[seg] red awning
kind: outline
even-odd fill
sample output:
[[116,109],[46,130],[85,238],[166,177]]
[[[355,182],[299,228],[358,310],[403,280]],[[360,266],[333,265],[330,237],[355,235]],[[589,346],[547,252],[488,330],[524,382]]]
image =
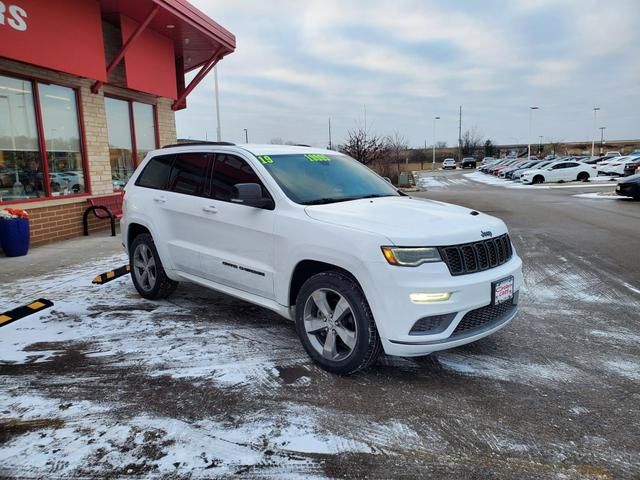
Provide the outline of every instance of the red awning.
[[158,12],[152,19],[147,28],[163,36],[170,38],[173,42],[176,56],[182,59],[185,73],[206,64],[213,54],[218,51],[221,58],[233,52],[236,45],[235,36],[185,0],[98,0],[103,14],[111,13],[125,15],[139,23],[143,23],[155,5],[160,7]]

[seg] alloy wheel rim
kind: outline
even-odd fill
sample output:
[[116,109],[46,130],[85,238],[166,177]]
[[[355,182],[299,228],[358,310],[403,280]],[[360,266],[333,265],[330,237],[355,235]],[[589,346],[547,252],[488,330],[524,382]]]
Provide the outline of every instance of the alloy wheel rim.
[[157,276],[157,270],[155,260],[151,250],[146,244],[140,244],[135,248],[133,263],[133,270],[139,285],[146,291],[150,291],[155,287]]
[[321,288],[314,291],[306,300],[303,313],[304,326],[306,334],[313,348],[327,360],[337,362],[347,359],[354,351],[357,341],[357,325],[352,307],[344,296],[334,290],[326,288]]

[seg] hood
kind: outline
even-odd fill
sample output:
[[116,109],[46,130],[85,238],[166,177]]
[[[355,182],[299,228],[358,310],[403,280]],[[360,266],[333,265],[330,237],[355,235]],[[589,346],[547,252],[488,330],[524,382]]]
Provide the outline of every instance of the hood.
[[481,213],[471,215],[472,210],[458,206],[430,200],[402,196],[358,200],[321,205],[309,206],[305,208],[307,215],[315,220],[380,235],[391,241],[396,246],[442,246],[460,244],[486,239],[489,231],[493,237],[506,233],[506,225],[497,218]]

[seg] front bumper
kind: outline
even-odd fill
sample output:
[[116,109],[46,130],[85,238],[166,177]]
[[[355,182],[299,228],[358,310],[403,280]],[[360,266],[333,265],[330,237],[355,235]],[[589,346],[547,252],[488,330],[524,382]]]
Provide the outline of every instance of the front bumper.
[[[514,253],[512,257],[506,264],[481,272],[456,276],[451,276],[447,267],[443,262],[427,264],[414,268],[395,267],[384,263],[371,264],[373,278],[382,280],[375,283],[375,291],[365,291],[374,316],[385,352],[390,355],[407,356],[419,356],[469,343],[488,335],[508,324],[516,316],[518,295],[523,283],[521,259]],[[488,307],[492,302],[492,283],[510,276],[514,278],[514,304],[482,327],[460,332],[457,328],[468,313],[466,321],[483,307]],[[440,317],[446,318],[445,323],[437,333],[424,334],[414,329],[416,322],[427,317]],[[432,293],[439,292],[451,292],[450,300],[428,303],[413,303],[410,299],[410,294],[420,292]]]

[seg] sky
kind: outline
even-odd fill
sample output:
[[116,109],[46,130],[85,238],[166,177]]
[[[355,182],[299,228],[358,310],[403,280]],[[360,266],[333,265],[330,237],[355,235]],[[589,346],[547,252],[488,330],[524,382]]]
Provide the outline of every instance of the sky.
[[[274,138],[321,147],[328,145],[328,123],[331,118],[333,145],[344,143],[350,130],[366,126],[372,134],[390,135],[397,131],[413,148],[442,141],[455,146],[458,136],[458,107],[462,105],[462,127],[498,144],[556,141],[600,140],[600,126],[606,126],[605,139],[640,139],[640,0],[464,0],[452,1],[406,0],[262,0],[189,0],[236,36],[237,50],[218,64],[222,140],[243,144],[247,128],[250,143],[268,143]],[[213,72],[188,96],[188,108],[177,113],[178,138],[217,139]],[[594,129],[594,107],[600,107]]]

